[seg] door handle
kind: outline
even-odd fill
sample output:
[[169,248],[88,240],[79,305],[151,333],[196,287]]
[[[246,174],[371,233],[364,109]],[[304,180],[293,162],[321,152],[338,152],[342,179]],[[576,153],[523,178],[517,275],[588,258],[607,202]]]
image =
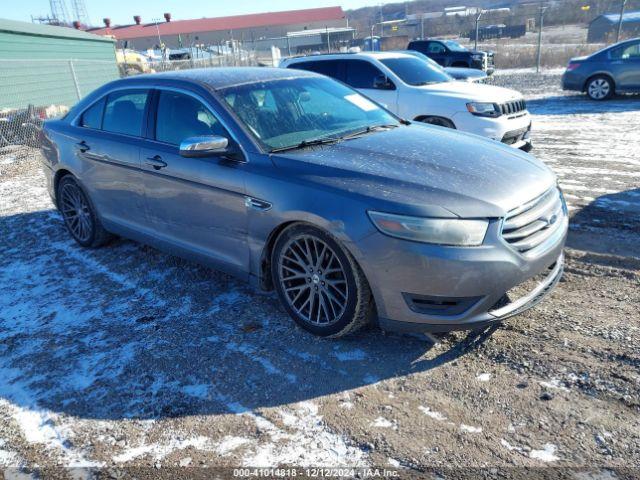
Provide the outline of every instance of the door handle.
[[150,166],[154,168],[155,170],[159,170],[167,166],[167,163],[161,159],[160,155],[155,155],[155,156],[147,158],[145,163]]
[[90,148],[85,141],[81,141],[81,142],[75,144],[75,148],[81,153],[84,153],[90,150]]

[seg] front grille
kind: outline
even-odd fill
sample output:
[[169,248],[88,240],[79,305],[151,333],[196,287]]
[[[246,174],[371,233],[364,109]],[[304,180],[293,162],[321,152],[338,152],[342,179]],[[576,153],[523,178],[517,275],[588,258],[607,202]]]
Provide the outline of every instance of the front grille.
[[534,249],[550,238],[557,229],[561,228],[564,212],[562,198],[559,189],[553,188],[543,195],[509,212],[503,223],[502,234],[504,240],[521,253],[525,253]]
[[526,110],[526,103],[524,99],[516,100],[500,104],[499,105],[501,113],[505,115],[509,115],[518,113]]

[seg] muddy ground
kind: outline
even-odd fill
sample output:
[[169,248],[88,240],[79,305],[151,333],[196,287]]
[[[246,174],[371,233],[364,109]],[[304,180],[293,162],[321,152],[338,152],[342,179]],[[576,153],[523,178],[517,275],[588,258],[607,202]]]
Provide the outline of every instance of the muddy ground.
[[[591,470],[571,478],[630,478],[639,470],[616,473],[610,469],[640,466],[640,98],[622,98],[601,104],[559,91],[557,73],[536,77],[527,72],[497,75],[495,82],[524,90],[534,119],[535,154],[557,171],[571,208],[572,220],[565,277],[544,303],[492,330],[440,336],[435,346],[419,338],[382,333],[375,327],[343,340],[318,340],[295,327],[273,296],[258,294],[230,277],[122,239],[100,250],[82,250],[71,241],[46,193],[37,161],[6,150],[0,154],[0,465],[8,476],[35,476],[36,468],[83,467],[111,473],[137,465],[137,477],[178,476],[178,469],[223,466],[375,466],[392,468],[402,476],[435,469],[444,477],[473,472],[469,467],[542,467],[553,476],[574,467]],[[73,472],[54,469],[55,475],[68,476]],[[94,475],[86,469],[72,474]]]

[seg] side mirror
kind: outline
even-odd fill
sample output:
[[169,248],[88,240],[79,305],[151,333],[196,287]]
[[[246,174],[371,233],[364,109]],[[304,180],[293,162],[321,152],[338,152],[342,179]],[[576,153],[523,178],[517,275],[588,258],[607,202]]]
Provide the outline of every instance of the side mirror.
[[393,90],[395,89],[395,85],[385,76],[387,75],[379,75],[374,78],[373,88],[375,89],[388,90]]
[[193,158],[194,157],[204,157],[222,155],[229,153],[229,142],[226,137],[214,135],[209,135],[205,136],[200,136],[190,137],[182,141],[179,148],[181,156]]

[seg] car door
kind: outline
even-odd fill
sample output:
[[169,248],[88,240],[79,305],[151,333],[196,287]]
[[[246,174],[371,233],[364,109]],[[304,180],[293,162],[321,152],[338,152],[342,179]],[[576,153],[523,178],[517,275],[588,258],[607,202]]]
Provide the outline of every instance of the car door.
[[616,89],[628,91],[636,91],[640,90],[640,41],[636,41],[619,47],[612,50],[610,54],[611,61],[610,63],[612,72],[616,85]]
[[429,41],[427,45],[427,50],[426,54],[435,61],[442,66],[449,66],[448,58],[447,53],[447,49],[441,42],[433,41]]
[[233,142],[232,138],[208,104],[201,98],[190,92],[167,89],[159,89],[154,92],[154,97],[148,136],[141,150],[142,170],[147,214],[154,226],[156,237],[161,246],[176,250],[177,254],[190,257],[210,264],[221,270],[241,276],[248,270],[249,252],[247,245],[247,222],[245,200],[245,163],[222,156],[213,156],[202,158],[188,158],[180,155],[179,145],[186,138],[205,135],[221,135]]
[[345,83],[372,99],[381,104],[396,114],[398,113],[398,90],[396,85],[387,76],[383,71],[371,62],[360,59],[348,59],[343,61],[345,65]]
[[147,226],[144,214],[144,193],[141,186],[140,143],[148,105],[149,89],[128,89],[115,91],[103,97],[85,110],[80,116],[74,129],[76,155],[82,160],[82,171],[77,173],[101,217],[107,225],[112,224],[134,230],[138,230]]

